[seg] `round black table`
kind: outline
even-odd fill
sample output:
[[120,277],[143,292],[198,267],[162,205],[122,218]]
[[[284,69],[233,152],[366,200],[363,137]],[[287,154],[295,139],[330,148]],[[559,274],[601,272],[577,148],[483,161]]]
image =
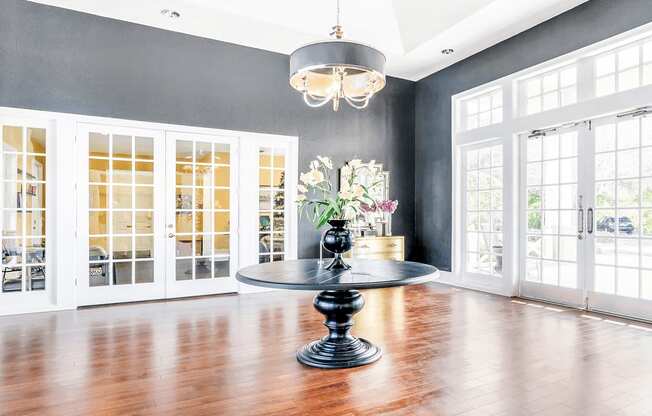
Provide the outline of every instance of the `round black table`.
[[250,285],[293,290],[320,290],[313,302],[315,308],[326,317],[324,324],[330,333],[320,340],[316,340],[301,348],[297,353],[297,361],[310,366],[324,368],[347,368],[373,363],[381,357],[381,349],[365,339],[353,337],[350,333],[353,323],[352,316],[360,311],[364,305],[364,299],[358,289],[382,288],[426,283],[438,277],[439,272],[435,267],[419,263],[387,260],[368,260],[356,259],[349,262],[352,267],[350,270],[325,270],[317,259],[308,259],[259,264],[244,268],[236,274],[237,281]]

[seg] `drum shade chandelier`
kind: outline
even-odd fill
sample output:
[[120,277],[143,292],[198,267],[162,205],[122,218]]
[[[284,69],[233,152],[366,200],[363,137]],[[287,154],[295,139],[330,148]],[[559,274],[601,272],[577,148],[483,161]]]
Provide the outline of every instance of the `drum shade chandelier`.
[[386,57],[379,51],[369,46],[354,42],[342,40],[343,30],[340,21],[340,0],[337,0],[337,22],[330,35],[336,39],[309,44],[302,47],[293,52],[290,57],[290,85],[302,94],[306,104],[311,107],[322,107],[332,101],[333,111],[338,111],[340,100],[344,99],[348,104],[357,109],[363,109],[367,107],[371,98],[386,86],[385,71]]

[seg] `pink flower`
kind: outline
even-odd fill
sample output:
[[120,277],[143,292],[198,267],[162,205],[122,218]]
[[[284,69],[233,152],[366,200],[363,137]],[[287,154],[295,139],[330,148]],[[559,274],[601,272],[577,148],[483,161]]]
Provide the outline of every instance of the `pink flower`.
[[385,213],[393,214],[396,210],[398,206],[398,201],[396,200],[385,200],[383,201],[379,201],[377,204],[377,209],[382,212]]

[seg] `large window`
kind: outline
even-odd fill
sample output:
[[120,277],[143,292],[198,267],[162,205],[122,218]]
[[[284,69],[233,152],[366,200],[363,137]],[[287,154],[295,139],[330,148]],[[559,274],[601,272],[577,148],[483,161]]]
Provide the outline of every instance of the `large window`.
[[3,207],[2,224],[2,293],[45,290],[47,284],[46,265],[46,238],[47,234],[46,213],[46,192],[47,188],[46,165],[46,129],[33,127],[4,125],[2,129],[2,167],[1,171]]
[[[652,23],[457,95],[453,102],[455,172],[454,181],[454,230],[453,272],[449,277],[455,284],[512,295],[529,297],[652,320]],[[498,124],[492,116],[494,108],[501,108]],[[502,173],[502,185],[496,179],[498,170]],[[499,279],[484,278],[495,274],[505,278]],[[494,101],[491,94],[505,95]],[[501,156],[493,158],[499,148]]]
[[500,276],[502,272],[503,234],[503,155],[502,144],[471,149],[466,151],[464,164],[466,213],[465,224],[466,246],[466,272],[477,273],[493,276]]

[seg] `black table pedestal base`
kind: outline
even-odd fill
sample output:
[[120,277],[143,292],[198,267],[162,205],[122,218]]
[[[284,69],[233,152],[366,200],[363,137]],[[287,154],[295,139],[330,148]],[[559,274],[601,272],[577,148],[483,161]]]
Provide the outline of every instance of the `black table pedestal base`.
[[309,343],[297,352],[297,360],[305,365],[322,368],[349,368],[369,364],[378,360],[382,354],[381,349],[366,340],[350,335],[350,330],[353,325],[352,316],[361,310],[364,305],[364,300],[360,292],[356,290],[340,290],[336,291],[322,291],[315,298],[313,303],[316,309],[326,317],[324,323],[330,334],[320,340]]

